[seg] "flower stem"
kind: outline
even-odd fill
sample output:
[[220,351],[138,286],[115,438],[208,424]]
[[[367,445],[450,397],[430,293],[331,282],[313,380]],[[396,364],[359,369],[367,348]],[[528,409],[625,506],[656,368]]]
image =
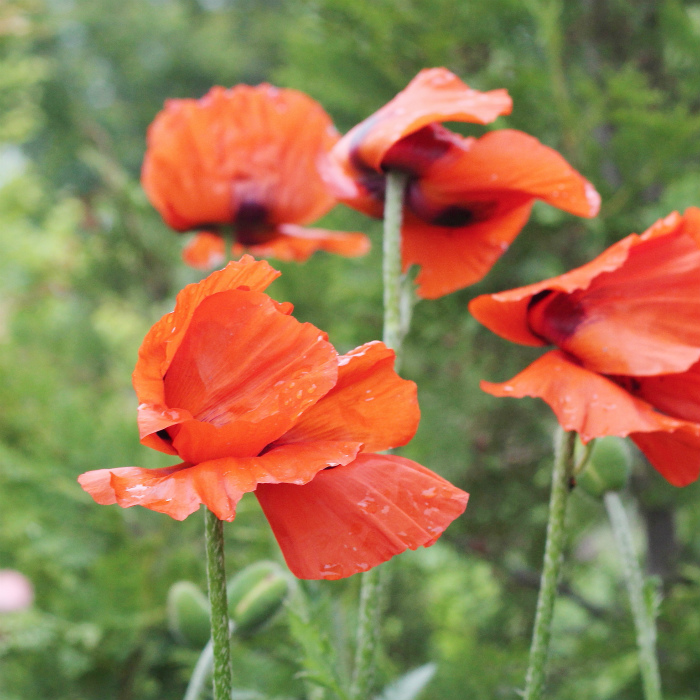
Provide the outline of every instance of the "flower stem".
[[[401,233],[403,198],[407,175],[400,172],[389,172],[387,176],[384,213],[383,266],[384,311],[383,342],[396,352],[395,368],[399,367],[401,356],[401,344],[406,330],[406,310],[402,314]],[[381,571],[377,567],[362,574],[354,670],[350,693],[351,700],[365,700],[369,697],[374,675],[375,662],[380,639]]]
[[654,614],[645,600],[643,578],[635,552],[629,521],[618,493],[611,491],[604,495],[604,501],[612,528],[618,551],[620,555],[627,586],[636,632],[640,666],[645,700],[661,700],[662,696],[659,670],[656,652],[656,631]]
[[523,696],[525,700],[537,700],[541,698],[544,686],[555,600],[565,538],[565,523],[566,507],[570,490],[570,481],[574,466],[575,432],[566,432],[558,426],[555,447],[555,454],[544,560],[526,680],[526,687]]
[[211,623],[214,665],[213,679],[214,689],[214,700],[230,700],[232,691],[232,674],[230,644],[230,634],[228,614],[224,549],[223,524],[211,510],[205,509],[205,518],[207,573],[211,614]]
[[403,198],[407,177],[403,172],[393,171],[387,174],[384,216],[383,259],[384,316],[383,342],[396,352],[398,366],[400,356],[401,344],[403,339],[401,297],[401,233]]

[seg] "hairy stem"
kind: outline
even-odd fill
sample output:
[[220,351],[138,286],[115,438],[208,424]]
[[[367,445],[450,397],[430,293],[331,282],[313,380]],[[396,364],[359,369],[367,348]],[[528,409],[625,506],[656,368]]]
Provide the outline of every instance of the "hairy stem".
[[572,432],[567,433],[559,426],[557,430],[554,464],[544,560],[539,593],[524,694],[525,700],[539,700],[542,696],[546,674],[546,666],[549,649],[554,606],[565,538],[565,521],[566,509],[570,488],[570,481],[574,467],[574,454],[576,433]]
[[207,508],[205,518],[207,573],[211,614],[211,623],[214,666],[213,674],[214,700],[230,700],[232,691],[232,676],[229,621],[228,614],[224,549],[223,522]]
[[[387,176],[384,216],[383,260],[384,313],[383,342],[395,351],[397,369],[401,358],[401,344],[406,330],[406,310],[402,314],[401,233],[403,198],[407,176],[399,172],[389,172]],[[366,700],[370,695],[380,638],[381,574],[379,567],[362,574],[355,660],[350,696],[351,700]]]

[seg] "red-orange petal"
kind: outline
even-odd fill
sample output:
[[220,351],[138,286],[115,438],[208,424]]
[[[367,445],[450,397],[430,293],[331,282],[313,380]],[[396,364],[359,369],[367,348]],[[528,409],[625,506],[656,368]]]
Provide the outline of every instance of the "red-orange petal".
[[635,397],[610,379],[582,367],[560,351],[549,351],[509,381],[498,384],[482,381],[481,388],[494,396],[522,398],[527,396],[543,399],[553,410],[561,426],[568,431],[576,431],[585,443],[594,438],[610,435],[624,437],[632,433],[673,432],[683,428],[694,429],[694,424],[672,418],[658,412],[647,402]]
[[[646,401],[668,415],[684,420],[700,423],[700,363],[697,363],[684,373],[644,377],[636,377],[631,380],[633,386],[630,390],[636,396]],[[619,380],[623,383],[627,378],[620,376]]]
[[458,227],[435,226],[422,221],[411,215],[407,214],[402,230],[403,236],[402,251],[403,267],[405,271],[414,263],[421,268],[416,280],[418,285],[417,294],[423,298],[434,299],[475,283],[484,277],[518,234],[527,221],[532,207],[532,199],[495,217]]
[[216,267],[220,267],[224,263],[226,256],[225,243],[222,236],[206,231],[199,231],[187,244],[183,250],[182,256],[185,263],[194,268],[205,270],[211,270]]
[[416,384],[398,376],[394,370],[395,352],[377,341],[359,347],[349,353],[338,358],[339,371],[337,384],[312,407],[304,413],[293,427],[279,440],[281,444],[320,440],[353,440],[363,443],[363,452],[373,452],[388,449],[406,444],[414,435],[420,421]]
[[579,216],[592,217],[597,215],[600,205],[600,198],[593,185],[572,168],[560,154],[529,135],[515,130],[504,129],[490,132],[478,139],[461,139],[462,149],[451,149],[449,158],[437,159],[420,180],[418,189],[428,205],[438,210],[470,201],[496,201],[513,193],[543,200],[553,206]]
[[179,231],[219,223],[234,223],[241,208],[253,206],[264,209],[268,224],[293,223],[305,224],[317,219],[332,207],[334,201],[318,171],[318,160],[324,158],[339,138],[329,117],[317,102],[300,92],[263,84],[255,87],[240,85],[228,90],[216,86],[200,100],[169,100],[148,129],[148,145],[142,172],[142,184],[151,201],[169,225]]
[[700,426],[695,429],[690,428],[680,429],[671,433],[660,432],[648,433],[632,433],[631,438],[661,475],[673,485],[679,487],[685,486],[697,480],[700,473]]
[[317,228],[307,228],[291,224],[284,224],[277,227],[275,237],[264,243],[246,246],[247,250],[252,254],[259,257],[272,257],[280,260],[302,262],[306,260],[314,253],[320,250],[348,257],[355,257],[365,255],[370,249],[370,240],[365,234],[354,232],[338,232]]
[[213,273],[199,283],[186,286],[177,296],[174,310],[155,323],[146,336],[141,346],[135,370],[132,377],[139,403],[139,430],[143,444],[170,454],[175,454],[171,445],[160,438],[155,433],[188,418],[188,416],[176,415],[166,405],[164,393],[163,378],[188,329],[193,313],[202,300],[219,292],[241,287],[256,291],[263,291],[280,273],[264,261],[257,261],[248,255],[235,262],[231,262],[222,270]]
[[81,475],[78,480],[82,487],[100,504],[118,504],[124,508],[139,505],[168,515],[181,521],[204,504],[222,520],[232,521],[235,517],[236,505],[244,493],[252,491],[261,483],[276,484],[280,483],[305,484],[320,471],[329,467],[352,462],[361,445],[349,442],[320,442],[311,444],[280,446],[259,457],[238,459],[226,458],[204,462],[193,466],[185,463],[161,469],[147,469],[136,467],[96,470]]
[[[652,231],[653,235],[631,236],[621,241],[591,263],[563,276],[521,289],[477,299],[469,306],[473,313],[483,323],[501,335],[523,342],[534,336],[540,344],[546,340],[576,357],[589,369],[606,374],[647,375],[683,372],[700,358],[700,216],[694,228],[692,218],[687,212],[685,217],[672,216],[663,221],[663,234],[657,225]],[[553,292],[532,306],[531,301],[536,294],[545,290]]]
[[320,472],[312,481],[303,486],[286,485],[260,485],[256,493],[289,567],[296,577],[307,579],[340,579],[371,568],[406,550],[433,544],[451,522],[464,511],[468,498],[467,494],[424,467],[407,459],[395,456],[361,453],[353,463]]
[[512,108],[512,101],[504,88],[483,93],[470,88],[454,74],[444,68],[434,68],[420,71],[412,81],[388,103],[345,135],[334,149],[334,155],[351,154],[369,168],[380,171],[383,157],[389,148],[403,137],[417,131],[424,126],[435,122],[454,121],[486,124],[492,122],[500,115],[509,114]]
[[224,457],[252,457],[289,430],[303,412],[307,410],[335,385],[337,377],[337,353],[321,331],[310,324],[303,324],[279,310],[277,305],[264,293],[237,289],[216,293],[202,300],[191,316],[188,330],[164,377],[166,406],[188,411],[194,418],[169,429],[174,447],[183,460],[194,464]]

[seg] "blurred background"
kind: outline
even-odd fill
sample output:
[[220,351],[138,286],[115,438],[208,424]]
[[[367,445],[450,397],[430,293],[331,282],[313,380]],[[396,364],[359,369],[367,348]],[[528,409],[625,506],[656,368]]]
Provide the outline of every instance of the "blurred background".
[[[138,185],[147,127],[168,97],[200,97],[213,85],[270,83],[303,90],[322,103],[342,133],[385,103],[423,67],[446,66],[478,90],[507,88],[514,100],[513,114],[491,126],[522,129],[560,151],[603,195],[600,217],[584,221],[539,204],[525,230],[482,283],[436,301],[417,304],[402,373],[418,382],[423,417],[418,435],[402,452],[472,493],[468,510],[433,548],[401,555],[392,566],[379,685],[431,660],[438,670],[421,697],[427,700],[516,698],[523,683],[543,549],[551,464],[552,414],[541,401],[495,399],[479,391],[479,379],[506,380],[539,354],[494,337],[467,314],[467,302],[476,295],[536,281],[581,264],[630,232],[640,232],[662,215],[700,203],[700,3],[677,0],[470,0],[106,0],[4,0],[0,5],[0,568],[20,571],[34,586],[34,603],[22,611],[0,612],[0,697],[4,700],[180,699],[199,651],[178,641],[169,629],[165,602],[170,585],[183,578],[205,587],[202,518],[195,514],[182,523],[148,510],[97,506],[75,481],[85,470],[129,465],[166,466],[168,457],[139,446],[131,374],[140,342],[152,323],[171,308],[178,289],[202,276],[179,261],[185,237],[168,231]],[[603,506],[576,489],[571,501],[569,542],[555,624],[549,697],[570,700],[638,700],[642,695],[626,594]],[[641,556],[662,593],[658,645],[667,700],[697,700],[700,683],[700,485],[673,489],[637,455],[626,500]],[[277,264],[284,274],[269,291],[277,298],[294,302],[297,317],[325,329],[340,352],[381,336],[380,224],[339,206],[321,222],[330,229],[367,231],[376,245],[367,259],[349,260],[318,254],[303,266]],[[299,677],[303,647],[283,612],[261,632],[234,643],[235,678],[240,698],[318,698]],[[314,617],[333,644],[341,678],[351,660],[358,581],[305,584]],[[225,527],[230,572],[263,558],[280,560],[278,549],[253,497],[245,497],[235,522]],[[456,126],[462,133],[483,134],[485,127]]]

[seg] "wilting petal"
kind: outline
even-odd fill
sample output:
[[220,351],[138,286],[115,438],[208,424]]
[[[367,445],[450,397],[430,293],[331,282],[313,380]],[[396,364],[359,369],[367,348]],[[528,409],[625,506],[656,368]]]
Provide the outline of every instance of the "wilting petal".
[[242,459],[226,458],[204,462],[193,466],[185,463],[161,469],[147,469],[136,467],[96,470],[81,475],[78,480],[82,487],[100,504],[119,504],[122,508],[138,505],[167,514],[180,521],[204,504],[221,519],[230,521],[234,519],[237,504],[244,493],[253,491],[259,483],[282,483],[305,484],[321,470],[352,461],[360,448],[358,443],[325,442],[312,444],[280,446],[262,456]]
[[578,432],[584,441],[608,435],[624,437],[632,433],[642,433],[660,431],[672,432],[692,424],[666,416],[656,411],[650,404],[635,397],[611,380],[584,368],[559,351],[552,351],[547,353],[509,381],[498,384],[483,381],[480,388],[495,396],[506,396],[520,398],[527,396],[543,399],[553,410],[560,424],[565,430]]
[[206,270],[210,270],[221,265],[225,261],[226,253],[224,239],[219,235],[206,231],[200,231],[195,236],[185,247],[182,254],[183,260],[190,266],[199,269]]
[[259,257],[273,257],[280,260],[302,262],[309,258],[315,252],[320,250],[348,257],[356,257],[366,254],[370,248],[370,242],[367,236],[361,233],[336,232],[324,229],[314,228],[306,228],[291,224],[284,224],[277,227],[275,236],[267,242],[247,246],[247,250],[252,254]]
[[420,191],[427,204],[437,209],[448,207],[463,201],[497,201],[508,194],[517,193],[542,200],[558,208],[579,216],[592,217],[597,215],[600,205],[600,197],[593,186],[566,162],[562,156],[533,137],[519,131],[504,129],[490,132],[478,139],[463,139],[463,149],[449,158],[437,159],[420,181]]
[[423,69],[409,84],[388,103],[363,122],[352,129],[341,141],[337,148],[342,151],[346,143],[351,156],[370,168],[380,172],[384,155],[391,146],[402,138],[431,123],[447,121],[470,122],[484,124],[492,122],[500,115],[509,114],[512,108],[512,100],[504,89],[484,93],[470,88],[451,72],[443,68]]
[[369,569],[408,549],[431,545],[454,519],[464,511],[469,496],[421,465],[401,457],[360,453],[355,461],[347,465],[321,472],[305,486],[281,485],[260,485],[256,494],[291,570],[300,579],[338,579]]
[[317,161],[327,153],[339,137],[321,106],[302,93],[288,89],[280,89],[264,84],[256,87],[240,85],[230,90],[214,87],[202,100],[169,100],[148,130],[148,146],[142,173],[142,183],[150,199],[168,224],[179,231],[211,224],[235,223],[240,211],[261,210],[269,224],[292,222],[303,224],[314,220],[330,209],[334,202],[318,172]]
[[480,280],[507,249],[510,243],[518,234],[528,219],[532,205],[531,201],[510,210],[500,216],[459,227],[434,226],[408,215],[402,229],[403,237],[402,255],[404,271],[413,264],[420,265],[421,269],[416,279],[419,286],[416,292],[423,298],[437,298]]
[[680,487],[685,486],[697,480],[700,473],[700,425],[694,429],[690,427],[681,429],[670,433],[663,432],[649,433],[632,433],[631,438],[651,463],[672,485]]
[[310,324],[303,324],[278,309],[278,305],[263,293],[243,290],[229,290],[207,297],[194,310],[186,334],[164,377],[166,405],[187,410],[194,418],[169,429],[175,449],[184,460],[195,463],[227,456],[242,457],[254,456],[289,429],[299,416],[335,385],[337,376],[337,354],[322,332]]
[[406,444],[415,434],[420,417],[415,384],[399,377],[394,370],[395,353],[380,342],[372,342],[359,347],[338,359],[339,370],[337,384],[312,407],[304,413],[290,431],[283,435],[279,442],[284,444],[289,443],[322,440],[352,440],[364,443],[363,452],[374,452]]

